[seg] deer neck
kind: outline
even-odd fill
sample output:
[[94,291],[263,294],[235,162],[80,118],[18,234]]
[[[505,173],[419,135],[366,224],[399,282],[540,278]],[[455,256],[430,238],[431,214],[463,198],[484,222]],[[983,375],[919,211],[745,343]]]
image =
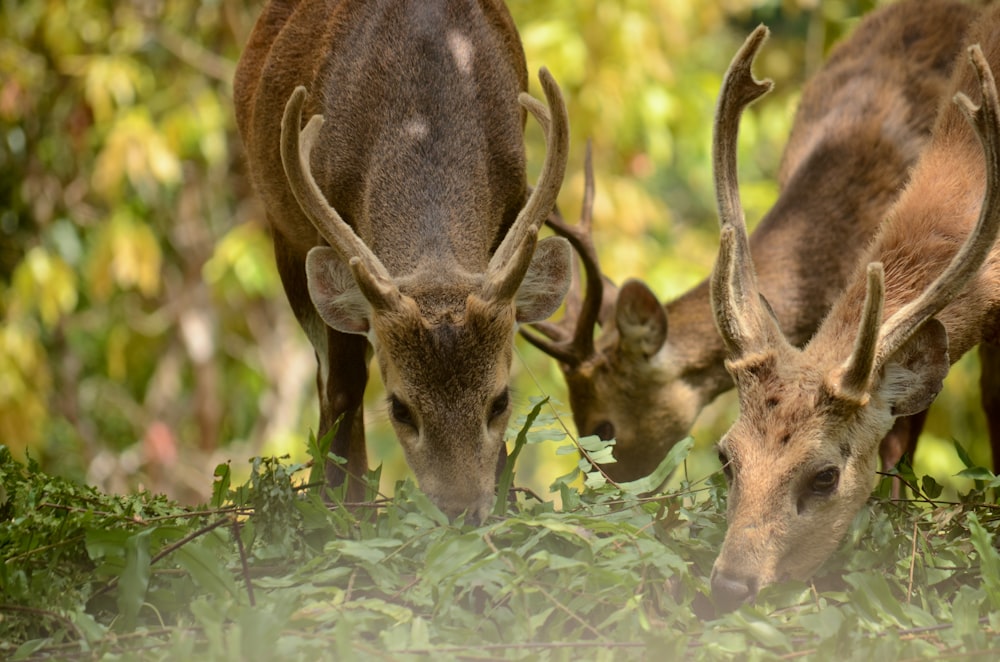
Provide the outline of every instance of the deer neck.
[[[984,193],[981,147],[969,141],[966,150],[956,150],[953,143],[947,148],[930,147],[913,174],[911,187],[922,191],[923,195],[904,194],[859,263],[849,285],[810,344],[822,347],[825,353],[845,357],[849,355],[858,328],[861,306],[865,296],[865,268],[869,262],[882,262],[885,270],[885,302],[882,320],[887,319],[921,294],[947,266],[976,223]],[[1000,311],[1000,295],[991,284],[1000,281],[1000,255],[996,246],[977,278],[973,278],[957,297],[936,316],[943,323],[948,335],[949,356],[952,363],[981,341],[986,318]]]
[[682,367],[679,376],[691,389],[703,407],[720,395],[733,387],[733,382],[725,368],[726,348],[716,328],[709,298],[708,283],[707,279],[678,298],[665,305],[669,327],[667,340],[661,353],[667,354],[671,363]]

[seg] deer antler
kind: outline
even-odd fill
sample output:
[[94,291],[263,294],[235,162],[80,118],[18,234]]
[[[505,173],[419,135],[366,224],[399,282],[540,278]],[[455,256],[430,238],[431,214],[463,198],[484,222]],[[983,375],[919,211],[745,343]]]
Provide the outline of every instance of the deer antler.
[[389,273],[379,259],[337,212],[330,206],[311,173],[310,162],[311,151],[324,121],[322,115],[314,115],[300,132],[302,110],[307,93],[303,86],[297,86],[286,104],[281,124],[281,158],[290,187],[299,205],[325,240],[347,260],[361,291],[374,308],[384,310],[395,308],[401,296]]
[[[954,100],[974,129],[984,149],[986,168],[986,189],[977,224],[966,241],[947,267],[918,298],[899,310],[882,326],[877,345],[868,349],[860,338],[847,364],[858,367],[847,370],[852,384],[841,384],[845,388],[866,386],[872,375],[877,373],[891,356],[930,319],[950,303],[979,270],[991,250],[1000,229],[1000,123],[1000,104],[993,75],[979,45],[968,48],[970,61],[976,73],[982,92],[982,103],[978,107],[963,93],[956,94]],[[868,335],[873,327],[877,330],[881,312],[881,302],[876,306],[867,306],[861,324],[862,336]],[[880,266],[869,265],[868,299],[883,297]],[[866,363],[870,366],[866,373],[863,367]],[[872,272],[880,274],[873,279]]]
[[765,339],[769,332],[777,331],[777,337],[783,338],[765,304],[761,300],[751,257],[743,209],[740,200],[737,170],[737,148],[739,124],[743,109],[770,90],[774,84],[769,80],[759,81],[752,76],[751,67],[756,55],[769,34],[767,28],[761,25],[752,32],[734,58],[726,74],[720,94],[713,134],[713,167],[720,224],[722,233],[718,260],[711,279],[711,298],[718,328],[732,356],[744,354]]
[[541,322],[531,325],[549,339],[543,338],[522,328],[521,333],[524,338],[547,354],[568,365],[577,365],[594,353],[593,333],[595,324],[604,320],[612,311],[614,286],[602,274],[592,235],[595,188],[592,158],[592,145],[587,141],[584,163],[584,192],[580,220],[576,226],[570,226],[556,207],[546,221],[556,234],[568,240],[583,262],[586,284],[581,298],[581,286],[577,264],[573,263],[573,282],[567,299],[563,316],[558,323]]
[[840,384],[842,394],[856,401],[863,401],[867,393],[876,353],[884,303],[884,271],[882,263],[875,262],[868,265],[867,274],[866,295],[859,333]]
[[568,155],[568,121],[566,108],[559,86],[545,67],[539,70],[539,78],[550,109],[526,93],[520,93],[519,101],[539,122],[546,137],[547,149],[538,183],[489,263],[482,297],[487,301],[513,297],[527,270],[537,237],[538,230],[555,204],[565,172]]

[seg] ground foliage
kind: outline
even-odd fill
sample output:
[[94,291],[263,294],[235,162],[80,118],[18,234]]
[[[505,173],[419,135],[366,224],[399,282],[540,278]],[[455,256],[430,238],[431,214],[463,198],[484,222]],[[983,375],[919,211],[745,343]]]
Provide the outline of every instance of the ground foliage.
[[[554,481],[563,506],[518,489],[499,499],[498,512],[479,528],[448,520],[409,480],[400,484],[392,501],[373,494],[370,502],[350,509],[323,501],[313,468],[276,458],[255,458],[249,482],[233,486],[229,465],[218,466],[212,506],[188,509],[147,493],[117,497],[49,476],[0,448],[0,655],[15,660],[70,659],[311,659],[334,656],[338,659],[618,659],[788,659],[792,658],[899,659],[934,656],[993,660],[1000,651],[1000,562],[996,498],[1000,481],[985,469],[967,468],[976,487],[957,502],[942,502],[934,480],[923,478],[913,499],[890,501],[887,477],[854,524],[844,545],[811,584],[789,583],[765,591],[758,602],[728,614],[716,613],[708,594],[707,577],[724,532],[724,482],[717,473],[662,494],[640,496],[673,469],[682,474],[690,442],[684,442],[648,481],[615,486],[593,473],[582,493],[569,486],[573,473]],[[514,449],[529,442],[533,431],[550,423],[540,401],[523,421]],[[905,469],[902,478],[916,489],[919,481]],[[589,444],[594,460],[607,450]]]

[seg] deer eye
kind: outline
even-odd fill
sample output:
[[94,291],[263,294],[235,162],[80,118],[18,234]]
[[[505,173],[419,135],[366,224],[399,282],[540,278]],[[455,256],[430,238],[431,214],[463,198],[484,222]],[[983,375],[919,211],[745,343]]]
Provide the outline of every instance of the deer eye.
[[813,478],[810,486],[812,491],[818,495],[827,495],[833,492],[836,488],[839,482],[839,470],[835,468],[827,468],[817,473]]
[[390,398],[390,412],[393,419],[400,424],[416,428],[412,413],[408,406],[403,403],[397,396],[393,395]]
[[494,400],[491,406],[490,415],[489,414],[491,421],[502,415],[507,411],[509,404],[509,393],[506,389],[498,396]]
[[603,421],[596,426],[595,426],[593,434],[597,435],[602,441],[609,441],[615,438],[615,426],[609,421]]

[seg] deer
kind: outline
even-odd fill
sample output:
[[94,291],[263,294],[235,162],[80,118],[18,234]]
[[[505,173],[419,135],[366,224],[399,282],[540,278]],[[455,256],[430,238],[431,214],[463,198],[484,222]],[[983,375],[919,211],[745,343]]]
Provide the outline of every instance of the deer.
[[[805,86],[778,173],[779,197],[750,237],[750,250],[758,269],[759,281],[789,341],[798,346],[809,340],[850,276],[854,264],[890,208],[927,141],[967,27],[978,10],[953,0],[896,3],[868,14],[848,39],[834,48],[826,62]],[[631,481],[651,473],[677,441],[688,435],[700,411],[735,384],[725,368],[726,348],[715,329],[708,278],[674,300],[662,305],[648,284],[631,278],[618,290],[602,273],[591,235],[594,182],[590,176],[579,223],[571,226],[557,212],[547,221],[556,233],[571,241],[583,265],[585,277],[575,279],[561,320],[533,324],[538,333],[520,332],[531,343],[558,361],[567,385],[570,405],[579,435],[613,439],[615,463],[600,466],[612,480]],[[926,414],[901,420],[883,444],[883,463],[888,469],[916,442]],[[595,324],[602,326],[600,335],[594,339]]]
[[[538,231],[554,204],[564,176],[568,147],[568,120],[560,88],[546,68],[538,73],[548,106],[527,94],[527,65],[516,26],[502,1],[404,0],[270,0],[255,24],[233,79],[236,116],[254,189],[263,202],[272,233],[278,271],[290,306],[315,351],[320,409],[319,438],[332,432],[331,453],[346,459],[346,467],[329,461],[325,468],[328,485],[348,483],[345,501],[362,501],[367,460],[362,406],[371,356],[375,356],[387,395],[388,415],[420,488],[451,519],[465,512],[465,523],[482,523],[493,505],[496,479],[506,460],[504,433],[511,410],[510,379],[516,325],[545,319],[559,307],[569,285],[571,249],[562,237],[538,238]],[[538,182],[528,194],[523,133],[528,112],[540,123],[546,138],[546,152]]]
[[711,283],[711,299],[717,325],[727,349],[726,367],[735,382],[739,400],[739,416],[717,446],[728,484],[726,534],[711,574],[712,595],[718,605],[728,609],[755,598],[761,587],[788,579],[807,581],[836,549],[856,514],[863,508],[875,482],[879,443],[898,417],[924,410],[939,393],[952,363],[980,342],[997,343],[1000,326],[1000,249],[994,244],[1000,225],[1000,106],[991,67],[1000,66],[1000,8],[989,8],[972,26],[949,87],[954,104],[945,104],[904,191],[855,266],[854,273],[811,340],[797,349],[782,331],[758,285],[754,259],[750,254],[737,177],[736,150],[739,121],[743,109],[771,89],[771,81],[757,81],[750,71],[753,60],[768,34],[763,25],[751,34],[733,60],[722,84],[714,126],[713,161],[721,236]]

